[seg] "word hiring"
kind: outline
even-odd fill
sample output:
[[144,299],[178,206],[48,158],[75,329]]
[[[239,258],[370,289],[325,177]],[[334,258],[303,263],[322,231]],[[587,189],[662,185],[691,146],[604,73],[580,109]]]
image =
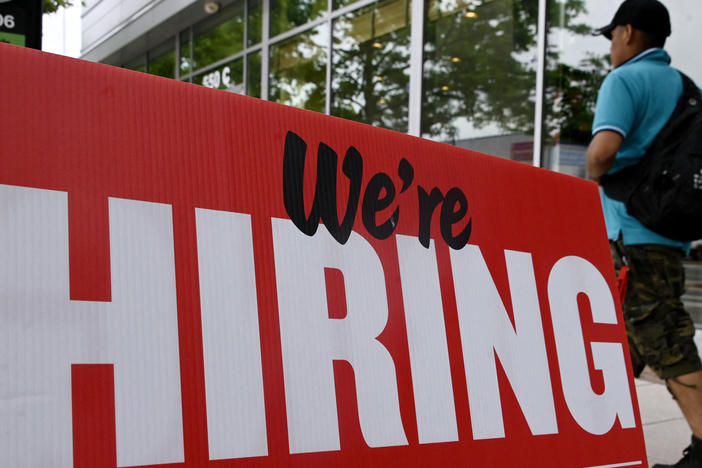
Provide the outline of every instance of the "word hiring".
[[[70,301],[69,283],[67,192],[0,185],[0,292],[0,325],[11,338],[11,355],[0,354],[7,395],[43,395],[39,398],[16,398],[2,404],[3,423],[14,431],[0,431],[0,447],[24,447],[21,451],[10,451],[8,466],[41,466],[48,459],[55,468],[72,467],[71,364],[113,364],[117,466],[134,466],[184,462],[181,380],[194,378],[187,373],[181,377],[172,218],[170,205],[114,198],[108,199],[112,301],[108,302]],[[409,443],[400,413],[397,367],[410,365],[419,444],[458,441],[457,422],[435,247],[423,248],[414,237],[395,236],[410,362],[394,357],[377,338],[386,326],[389,314],[384,267],[373,247],[355,231],[342,246],[324,229],[309,237],[287,219],[271,219],[289,446],[291,454],[340,450],[340,443],[333,361],[346,360],[354,369],[359,425],[369,447],[401,446]],[[267,456],[268,452],[259,324],[259,312],[250,214],[195,209],[209,455],[212,460]],[[496,355],[533,435],[559,433],[532,257],[528,252],[504,251],[514,319],[513,326],[479,246],[467,245],[461,250],[450,250],[473,439],[505,438]],[[555,262],[548,277],[547,289],[563,397],[574,420],[589,434],[606,434],[618,420],[624,429],[636,426],[621,342],[590,342],[594,367],[602,372],[604,392],[592,391],[577,297],[587,295],[595,324],[614,324],[618,321],[609,287],[600,272],[584,258],[569,255]],[[343,272],[347,311],[345,318],[329,318],[324,270],[328,267]]]

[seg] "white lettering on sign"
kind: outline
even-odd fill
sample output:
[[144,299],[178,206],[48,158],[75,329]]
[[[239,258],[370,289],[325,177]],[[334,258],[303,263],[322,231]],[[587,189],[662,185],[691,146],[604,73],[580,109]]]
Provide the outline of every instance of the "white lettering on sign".
[[429,248],[424,248],[415,237],[397,235],[396,237],[407,331],[419,439],[420,443],[433,443],[458,441],[458,434],[444,316],[434,242],[430,241]]
[[230,67],[227,66],[222,69],[222,84],[226,87],[228,88],[231,82],[230,73]]
[[215,70],[202,76],[202,85],[209,88],[218,89],[222,88],[228,91],[243,94],[246,92],[244,83],[236,83],[236,81],[232,79],[231,73],[232,71],[230,66],[226,66],[219,70]]
[[[0,185],[0,330],[5,336],[0,343],[0,415],[7,430],[0,432],[0,452],[6,465],[19,468],[40,466],[73,467],[71,364],[114,364],[117,466],[182,463],[184,452],[173,232],[169,205],[109,198],[111,303],[69,300],[68,216],[66,192]],[[272,219],[272,232],[290,453],[302,453],[340,450],[340,443],[333,361],[346,360],[353,367],[361,432],[369,447],[408,445],[400,413],[396,361],[377,337],[385,330],[389,316],[384,267],[374,247],[353,230],[346,244],[340,244],[324,228],[307,237],[288,219]],[[248,214],[196,209],[196,223],[209,455],[212,461],[268,455],[266,416],[251,218]],[[473,435],[475,439],[505,438],[497,363],[498,359],[532,435],[559,433],[532,256],[528,252],[504,251],[511,306],[511,318],[478,245],[468,245],[450,252]],[[549,274],[547,290],[564,399],[576,423],[591,434],[606,434],[618,419],[623,428],[636,427],[622,343],[590,342],[594,367],[603,373],[604,390],[600,395],[592,390],[578,302],[582,294],[588,298],[594,324],[618,323],[610,287],[596,267],[581,257],[569,256],[557,261]],[[440,283],[434,242],[424,249],[413,237],[396,236],[419,443],[458,441],[456,413]],[[347,314],[342,318],[330,318],[325,269],[337,269],[343,276]]]
[[591,342],[594,367],[602,372],[605,388],[601,395],[594,392],[590,381],[577,297],[582,293],[588,298],[594,323],[605,324],[617,324],[617,318],[614,303],[607,283],[595,266],[580,257],[570,256],[559,260],[553,267],[548,280],[548,292],[560,371],[564,394],[567,405],[578,424],[588,432],[599,435],[607,433],[613,426],[618,417],[623,428],[635,428],[635,423],[622,343]]
[[118,199],[109,199],[112,294],[112,302],[70,301],[69,294],[68,224],[67,194],[63,192],[0,185],[0,329],[3,334],[0,367],[7,376],[0,387],[0,413],[5,430],[0,430],[0,449],[3,466],[17,468],[47,466],[62,468],[73,468],[72,441],[71,363],[114,364],[117,466],[147,465],[184,462],[175,276],[171,208],[167,205]]
[[0,15],[0,27],[4,27],[8,29],[14,29],[16,24],[14,16],[9,14],[5,15]]
[[267,444],[258,312],[254,270],[253,243],[249,215],[212,210],[196,209],[198,262],[199,268],[208,429],[210,459],[230,459],[267,455]]
[[533,267],[530,253],[504,251],[511,294],[514,326],[510,319],[479,248],[474,245],[466,245],[463,250],[451,250],[451,256],[469,400],[473,435],[475,439],[501,438],[505,436],[495,359],[497,355],[533,435],[558,433],[554,403]]
[[[394,362],[388,350],[376,339],[384,329],[388,318],[388,312],[384,273],[381,262],[371,245],[354,231],[345,245],[341,245],[325,230],[318,230],[314,236],[304,235],[290,220],[272,219],[286,403],[291,453],[320,452],[340,449],[339,432],[333,366],[333,360],[345,360],[352,365],[355,376],[360,426],[366,442],[370,447],[406,445],[407,441],[400,414],[396,374]],[[343,273],[346,293],[347,316],[342,319],[329,319],[324,268],[335,268]]]
[[219,70],[216,70],[204,75],[202,78],[202,85],[209,88],[218,89],[221,83],[221,76]]
[[231,73],[231,67],[226,66],[220,70],[215,70],[202,76],[202,85],[206,87],[217,89],[221,87],[228,90],[240,93],[244,93],[245,92],[243,84],[237,84],[232,80]]

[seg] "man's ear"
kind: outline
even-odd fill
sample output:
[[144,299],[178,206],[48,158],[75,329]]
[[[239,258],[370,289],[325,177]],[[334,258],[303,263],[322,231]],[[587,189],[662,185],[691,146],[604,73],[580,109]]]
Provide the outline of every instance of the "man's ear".
[[624,30],[623,31],[625,42],[628,45],[634,42],[634,29],[632,25],[628,24],[627,25],[623,25]]

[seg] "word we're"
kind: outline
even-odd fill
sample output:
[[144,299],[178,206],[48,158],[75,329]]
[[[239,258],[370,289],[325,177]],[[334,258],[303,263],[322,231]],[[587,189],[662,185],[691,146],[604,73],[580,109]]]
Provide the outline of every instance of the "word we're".
[[[305,212],[303,177],[308,145],[294,132],[288,132],[284,147],[283,182],[284,204],[289,217],[302,232],[310,236],[315,234],[321,220],[334,239],[343,245],[348,240],[357,213],[363,176],[363,157],[353,145],[347,150],[342,165],[342,171],[349,180],[349,194],[343,218],[340,222],[337,210],[337,153],[324,143],[320,143],[318,150],[317,173],[314,197],[310,215],[306,217]],[[421,186],[417,186],[417,200],[419,211],[418,228],[418,240],[425,248],[429,248],[431,220],[437,207],[441,205],[439,221],[442,237],[451,248],[458,250],[467,245],[472,229],[472,220],[468,216],[468,200],[460,188],[452,187],[444,196],[437,186],[428,192]],[[364,192],[362,202],[362,220],[365,228],[374,237],[382,240],[393,234],[399,221],[400,211],[399,205],[386,220],[379,224],[375,215],[391,206],[395,200],[396,190],[394,183],[388,174],[380,172],[371,177]],[[402,181],[401,194],[409,189],[414,179],[414,167],[403,157],[398,167],[398,174]],[[454,225],[466,224],[457,234],[453,233]]]

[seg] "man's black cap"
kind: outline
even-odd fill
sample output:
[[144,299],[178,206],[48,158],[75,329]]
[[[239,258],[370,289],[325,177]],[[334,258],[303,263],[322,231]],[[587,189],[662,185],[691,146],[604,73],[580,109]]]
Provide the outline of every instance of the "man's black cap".
[[625,0],[620,6],[609,24],[592,32],[593,35],[602,35],[611,40],[611,32],[617,26],[629,24],[635,28],[648,33],[658,38],[665,38],[671,35],[671,27],[669,15],[667,8],[658,0]]

